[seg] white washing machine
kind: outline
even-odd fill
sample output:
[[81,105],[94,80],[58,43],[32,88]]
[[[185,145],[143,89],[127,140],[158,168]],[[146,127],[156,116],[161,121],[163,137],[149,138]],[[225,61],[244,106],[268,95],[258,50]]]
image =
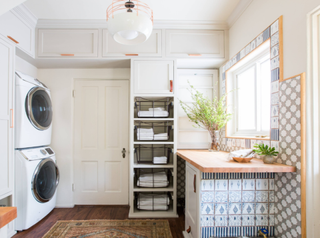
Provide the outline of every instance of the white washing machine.
[[24,230],[29,228],[42,219],[53,210],[56,204],[56,192],[59,181],[59,170],[56,164],[55,155],[54,151],[49,147],[39,147],[27,149],[16,150],[15,163],[15,205],[17,208],[18,215],[15,221],[15,230]]
[[16,72],[16,86],[15,117],[16,130],[15,139],[15,148],[27,148],[48,145],[51,143],[52,126],[52,106],[50,94],[50,90],[42,83],[36,79],[33,78],[20,72]]

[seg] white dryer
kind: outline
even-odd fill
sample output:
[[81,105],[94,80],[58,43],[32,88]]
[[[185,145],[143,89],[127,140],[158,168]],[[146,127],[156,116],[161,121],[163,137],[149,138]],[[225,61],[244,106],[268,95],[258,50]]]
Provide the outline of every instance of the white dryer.
[[42,83],[36,79],[24,74],[20,72],[16,72],[16,81],[15,120],[16,127],[15,142],[15,148],[27,148],[48,145],[51,143],[52,124],[52,104],[49,89]]
[[55,154],[50,147],[40,147],[36,148],[32,148],[28,149],[16,150],[15,163],[15,199],[18,215],[15,221],[15,230],[24,230],[29,228],[42,219],[53,210],[56,204],[56,192],[59,181],[59,170],[56,164]]

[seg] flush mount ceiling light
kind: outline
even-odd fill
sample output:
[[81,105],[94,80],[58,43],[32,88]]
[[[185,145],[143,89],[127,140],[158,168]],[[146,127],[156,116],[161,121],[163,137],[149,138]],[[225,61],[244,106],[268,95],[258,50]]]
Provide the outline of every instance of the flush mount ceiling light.
[[113,36],[114,40],[121,44],[128,45],[136,45],[145,42],[150,36],[152,32],[153,26],[153,12],[150,7],[146,4],[138,0],[128,0],[130,1],[122,0],[113,0],[111,5],[108,7],[107,12],[108,30]]

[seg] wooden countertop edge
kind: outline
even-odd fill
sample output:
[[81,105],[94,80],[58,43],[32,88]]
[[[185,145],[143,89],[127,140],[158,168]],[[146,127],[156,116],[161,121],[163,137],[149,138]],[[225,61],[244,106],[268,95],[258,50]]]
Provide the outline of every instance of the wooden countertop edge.
[[[190,159],[178,152],[177,151],[177,155],[198,169],[202,172],[206,172],[206,173],[210,172],[214,173],[235,172],[254,172],[267,173],[280,172],[278,173],[287,172],[296,172],[296,167],[282,164],[275,163],[271,166],[267,164],[266,163],[265,167],[251,168],[253,167],[247,168],[221,167],[210,167],[212,168],[204,167],[193,160]],[[241,163],[241,165],[245,165],[245,163]],[[284,171],[283,169],[285,166],[286,170]],[[278,168],[276,167],[279,166]]]
[[0,228],[4,227],[6,225],[12,221],[16,218],[17,218],[17,208],[15,207],[0,207]]

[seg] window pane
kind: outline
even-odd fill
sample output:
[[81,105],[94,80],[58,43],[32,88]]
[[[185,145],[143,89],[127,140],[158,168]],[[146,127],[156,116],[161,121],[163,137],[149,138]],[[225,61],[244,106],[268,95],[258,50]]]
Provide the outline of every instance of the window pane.
[[261,130],[264,131],[270,131],[270,88],[271,78],[270,65],[270,61],[269,59],[264,62],[261,65],[260,71],[261,73],[260,77],[261,81],[261,109]]
[[253,66],[237,76],[237,90],[238,100],[237,104],[238,118],[238,130],[254,130],[256,126],[255,119],[255,70]]

